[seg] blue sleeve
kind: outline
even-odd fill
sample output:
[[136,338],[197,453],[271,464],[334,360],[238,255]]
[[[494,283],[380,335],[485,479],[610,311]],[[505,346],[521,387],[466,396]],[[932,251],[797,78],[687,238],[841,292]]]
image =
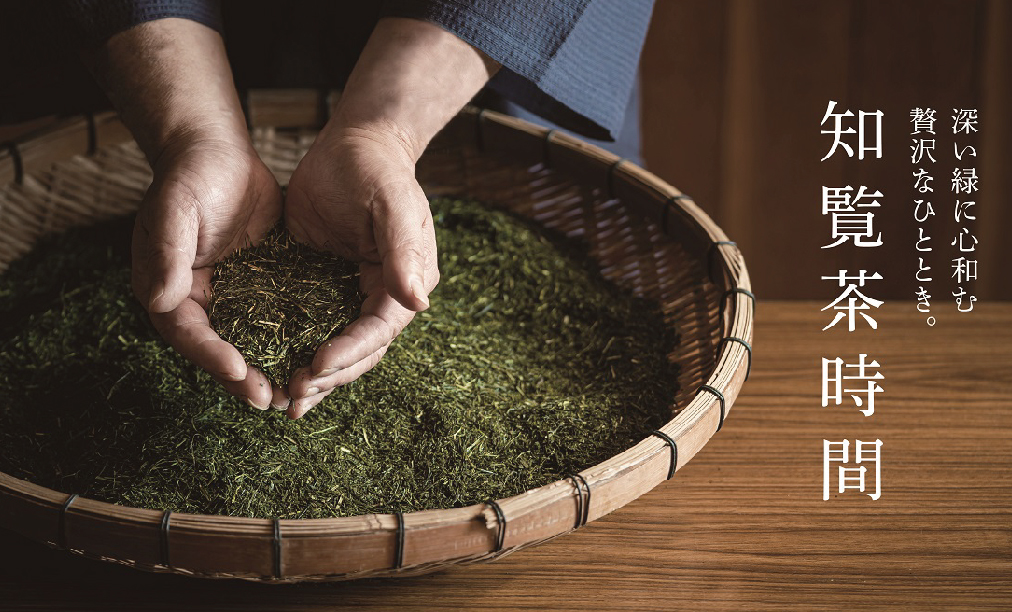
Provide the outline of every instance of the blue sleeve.
[[653,0],[387,0],[383,15],[415,18],[430,21],[453,33],[500,63],[502,67],[489,83],[489,88],[533,113],[565,128],[595,139],[613,141],[621,128],[636,76],[639,59],[653,7]]
[[68,38],[67,42],[76,46],[97,46],[115,34],[144,22],[165,18],[183,18],[193,20],[221,32],[220,6],[217,0],[62,0],[50,6],[50,10]]

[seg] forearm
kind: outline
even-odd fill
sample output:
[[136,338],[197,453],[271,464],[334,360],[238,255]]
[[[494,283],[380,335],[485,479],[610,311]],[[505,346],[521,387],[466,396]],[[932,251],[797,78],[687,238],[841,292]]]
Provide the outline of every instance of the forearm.
[[379,21],[349,79],[328,130],[341,129],[362,130],[394,136],[404,145],[413,159],[417,159],[433,136],[479,91],[498,68],[498,64],[453,34],[425,21],[400,18],[384,18]]
[[113,36],[98,50],[88,53],[85,58],[99,83],[107,93],[148,159],[153,165],[162,151],[173,143],[194,138],[241,139],[246,135],[245,122],[235,89],[221,37],[212,29],[188,19],[161,19],[142,24]]

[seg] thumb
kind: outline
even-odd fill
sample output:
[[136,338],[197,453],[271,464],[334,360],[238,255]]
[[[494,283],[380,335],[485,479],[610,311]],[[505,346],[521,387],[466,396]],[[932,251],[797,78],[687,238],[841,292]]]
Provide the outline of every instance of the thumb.
[[192,271],[197,249],[199,221],[195,205],[182,205],[164,200],[153,204],[153,213],[145,223],[146,247],[146,266],[148,293],[145,305],[151,313],[165,313],[174,310],[190,295],[193,279]]
[[416,183],[412,188],[407,189],[395,203],[377,207],[374,220],[377,246],[382,266],[384,285],[391,296],[407,309],[418,312],[429,307],[428,294],[437,279],[427,277],[430,260],[434,260],[436,248],[434,233],[427,200]]

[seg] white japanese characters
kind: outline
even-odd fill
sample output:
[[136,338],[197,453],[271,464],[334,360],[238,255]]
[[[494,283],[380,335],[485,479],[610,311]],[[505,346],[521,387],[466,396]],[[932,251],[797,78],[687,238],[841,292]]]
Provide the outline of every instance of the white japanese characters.
[[864,295],[857,287],[864,287],[867,280],[882,280],[882,276],[878,272],[868,275],[866,270],[860,270],[856,276],[847,276],[847,270],[840,270],[837,276],[821,276],[822,280],[837,280],[840,287],[845,287],[844,291],[832,302],[821,310],[825,311],[831,308],[837,311],[835,318],[822,330],[824,331],[834,326],[844,318],[848,320],[848,331],[855,332],[855,315],[859,313],[872,329],[877,329],[878,325],[876,320],[863,311],[868,310],[873,307],[878,308],[882,305],[882,301]]
[[[843,140],[851,135],[857,134],[857,159],[864,160],[866,152],[874,153],[875,158],[882,158],[882,126],[883,112],[880,110],[872,112],[859,111],[856,121],[852,112],[848,110],[841,113],[835,113],[836,101],[830,101],[821,123],[823,127],[822,134],[833,134],[834,140],[828,152],[821,161],[831,158],[838,148],[842,148],[848,157],[854,157],[855,151],[853,147]],[[869,123],[872,127],[869,145],[868,130]],[[843,125],[856,125],[856,128]],[[830,125],[827,129],[827,121]]]
[[[851,490],[867,494],[873,501],[881,497],[881,449],[883,444],[880,439],[870,442],[855,440],[853,455],[850,451],[851,447],[850,439],[834,442],[824,439],[823,458],[824,483],[823,488],[823,500],[830,499],[831,481],[836,482],[835,492],[841,494]],[[868,464],[874,468],[869,479]],[[830,467],[834,465],[838,469],[834,472]],[[873,486],[869,487],[869,480],[873,480]]]
[[935,137],[936,110],[932,108],[917,108],[910,110],[912,145],[911,163],[919,166],[912,172],[914,189],[920,197],[913,200],[913,216],[917,226],[917,236],[915,244],[918,263],[915,279],[919,283],[915,293],[918,312],[928,315],[925,320],[928,326],[934,326],[937,320],[931,313],[931,295],[928,290],[933,279],[930,253],[934,251],[931,241],[932,237],[924,225],[936,214],[932,203],[928,198],[935,192],[932,183],[934,178],[931,172],[931,164],[937,161],[933,154],[936,141]]
[[952,116],[953,151],[957,164],[953,169],[951,179],[951,192],[956,197],[953,210],[954,218],[958,228],[950,244],[953,249],[951,261],[952,276],[957,286],[952,292],[957,312],[962,313],[971,312],[977,299],[968,289],[972,289],[971,282],[977,280],[977,261],[974,254],[979,242],[973,232],[970,222],[976,220],[976,216],[970,212],[970,207],[975,207],[980,178],[975,167],[969,166],[977,156],[976,148],[968,142],[972,136],[978,132],[979,125],[977,109],[954,109]]
[[[936,184],[934,170],[948,147],[949,137],[940,125],[936,109],[916,107],[910,110],[910,157],[913,192],[912,211],[916,229],[914,246],[917,263],[915,299],[917,312],[924,314],[928,327],[938,323],[932,311],[930,286],[934,279],[933,267],[943,270],[948,257],[955,289],[951,292],[957,313],[971,312],[977,300],[972,283],[977,280],[977,261],[975,254],[979,242],[974,229],[976,201],[981,179],[975,165],[977,150],[973,140],[980,127],[977,108],[953,108],[951,118],[953,164],[948,188],[954,201],[952,213],[957,229],[951,234],[941,228],[942,217],[936,217],[936,210],[947,216],[947,207],[941,203],[944,179]],[[875,229],[875,214],[884,210],[882,192],[864,185],[839,187],[822,186],[821,215],[830,217],[830,240],[820,248],[877,248],[883,245],[883,235]],[[865,493],[874,501],[881,497],[881,439],[870,442],[859,439],[823,440],[823,501],[850,491]],[[841,406],[846,395],[865,418],[876,414],[876,398],[884,392],[880,362],[861,352],[853,364],[842,357],[822,357],[821,406]],[[866,155],[882,158],[883,111],[837,111],[837,102],[830,100],[821,123],[821,133],[833,137],[823,162],[838,153],[863,161]],[[854,332],[862,320],[873,332],[879,325],[872,313],[884,303],[866,294],[866,282],[884,280],[881,274],[862,269],[853,274],[843,268],[834,275],[821,276],[822,280],[835,281],[842,290],[837,298],[821,310],[836,313],[823,332],[846,321],[847,332]],[[941,231],[945,237],[936,242],[933,233]]]
[[832,237],[835,241],[821,248],[833,248],[849,241],[856,247],[876,247],[882,245],[881,233],[874,233],[874,212],[858,212],[858,208],[881,208],[880,199],[884,197],[880,191],[868,192],[865,186],[859,186],[857,193],[853,193],[853,188],[849,185],[845,187],[823,187],[822,208],[822,215],[832,215]]
[[[881,367],[877,360],[867,361],[867,354],[861,352],[857,363],[847,364],[840,356],[833,359],[822,358],[822,407],[828,407],[831,401],[837,406],[842,403],[843,393],[852,394],[851,399],[865,417],[873,415],[875,410],[874,401],[875,395],[885,390],[877,383],[885,377],[876,369]],[[856,387],[846,388],[846,385],[856,384]],[[873,374],[869,368],[876,368]]]
[[[877,248],[883,245],[882,234],[874,229],[875,212],[883,208],[884,195],[881,191],[862,185],[856,189],[849,185],[843,187],[822,187],[822,215],[831,217],[831,241],[820,248]],[[877,360],[868,360],[867,353],[859,353],[856,363],[847,363],[842,357],[822,358],[822,407],[841,406],[845,394],[866,418],[874,415],[876,396],[885,390],[878,382],[884,379]],[[851,442],[845,439],[837,442],[823,441],[823,500],[829,500],[831,487],[839,494],[852,490],[865,492],[868,486],[868,465],[873,464],[874,493],[867,493],[873,501],[881,497],[880,440],[873,443],[856,440],[851,466]],[[835,281],[842,290],[837,298],[821,310],[835,312],[834,319],[822,329],[827,330],[846,320],[848,332],[854,332],[861,319],[872,330],[878,330],[878,323],[869,311],[880,308],[884,302],[867,295],[862,291],[868,281],[883,280],[881,273],[861,269],[855,275],[842,268],[837,274],[822,276],[822,280]],[[833,135],[833,142],[823,161],[841,150],[853,158],[855,151],[845,140],[852,134],[857,134],[857,158],[863,161],[865,152],[873,152],[878,159],[882,156],[882,111],[868,112],[858,111],[856,129],[844,125],[855,117],[851,111],[835,112],[836,102],[830,101],[822,122],[822,133]],[[911,153],[911,163],[935,162],[935,139],[914,138]],[[934,109],[918,109],[912,115],[916,132],[934,134],[935,114]],[[932,177],[924,168],[913,173],[916,188],[923,194],[933,194]],[[925,219],[935,215],[931,202],[922,199],[915,214]],[[921,287],[918,308],[930,308],[930,295]],[[921,233],[919,237],[919,250],[930,251],[929,237]],[[931,271],[922,258],[918,275]],[[869,128],[875,131],[870,139],[866,133]]]

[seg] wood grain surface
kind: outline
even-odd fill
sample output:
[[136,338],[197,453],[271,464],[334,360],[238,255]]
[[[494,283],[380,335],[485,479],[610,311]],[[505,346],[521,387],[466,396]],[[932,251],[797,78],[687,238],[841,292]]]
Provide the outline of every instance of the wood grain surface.
[[[759,302],[754,368],[722,431],[673,479],[626,507],[571,534],[495,562],[452,569],[436,575],[343,583],[276,586],[158,575],[71,556],[0,529],[0,610],[324,610],[356,607],[432,610],[452,608],[493,610],[852,609],[1010,609],[1012,597],[1012,303],[979,303],[972,314],[943,316],[929,329],[910,303],[889,302],[877,313],[880,329],[819,331],[829,321],[817,302]],[[822,440],[882,440],[882,497],[876,501],[853,490],[822,501]],[[821,408],[821,357],[842,357],[850,364],[863,352],[880,363],[884,377],[874,416],[864,417],[848,399],[839,407]]]

